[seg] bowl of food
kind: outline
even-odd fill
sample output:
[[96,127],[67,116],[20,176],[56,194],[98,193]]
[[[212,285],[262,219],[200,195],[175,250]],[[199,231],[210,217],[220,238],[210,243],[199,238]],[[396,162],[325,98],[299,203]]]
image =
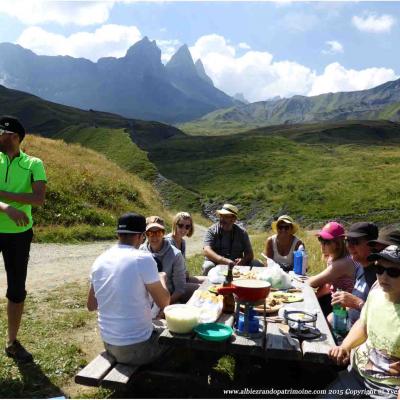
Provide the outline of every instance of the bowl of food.
[[200,313],[200,309],[196,307],[185,304],[176,304],[165,307],[164,311],[167,323],[167,327],[171,332],[183,334],[191,332],[193,328],[199,324]]

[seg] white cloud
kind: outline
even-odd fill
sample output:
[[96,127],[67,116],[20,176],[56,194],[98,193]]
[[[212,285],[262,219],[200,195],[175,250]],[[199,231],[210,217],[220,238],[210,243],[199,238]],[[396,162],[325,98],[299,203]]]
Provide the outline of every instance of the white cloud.
[[247,50],[251,49],[251,46],[244,42],[240,42],[238,45],[238,48],[242,49]]
[[330,92],[349,91],[362,90],[374,87],[388,81],[398,79],[395,73],[392,69],[384,68],[368,68],[363,70],[345,69],[343,66],[336,62],[326,66],[324,71],[321,75],[317,76],[308,95],[316,95]]
[[287,60],[275,61],[272,54],[267,52],[247,51],[242,56],[237,56],[233,47],[228,44],[224,37],[213,34],[199,38],[190,50],[194,59],[201,58],[207,73],[213,81],[215,86],[229,94],[242,93],[250,101],[256,101],[265,100],[276,96],[289,97],[296,94],[305,95],[316,95],[321,93],[367,89],[397,78],[395,73],[392,69],[382,68],[369,68],[362,70],[348,70],[338,63],[332,63],[327,66],[322,74],[318,75],[315,71],[294,61]]
[[101,24],[108,20],[110,11],[115,3],[111,1],[107,2],[101,1],[64,1],[24,0],[0,1],[0,12],[16,18],[26,25],[36,25],[48,22],[55,22],[62,25],[71,24],[82,26],[86,25]]
[[373,33],[380,33],[389,32],[395,23],[396,21],[394,17],[390,15],[383,15],[379,16],[372,14],[363,17],[357,16],[352,16],[352,22],[355,27],[361,31]]
[[333,40],[331,41],[326,41],[325,44],[327,45],[328,49],[326,49],[322,50],[322,53],[325,54],[332,54],[343,53],[344,49],[343,50],[343,46],[340,42]]
[[160,48],[162,53],[161,58],[162,62],[164,63],[168,62],[182,44],[179,40],[156,40],[157,46]]
[[96,62],[98,58],[107,56],[118,57],[124,56],[128,48],[141,39],[141,34],[137,27],[133,26],[124,26],[109,24],[101,27],[92,32],[79,32],[66,37],[62,35],[51,33],[39,27],[30,27],[24,30],[16,42],[25,48],[29,48],[37,54],[46,55],[69,55],[75,57],[84,57]]

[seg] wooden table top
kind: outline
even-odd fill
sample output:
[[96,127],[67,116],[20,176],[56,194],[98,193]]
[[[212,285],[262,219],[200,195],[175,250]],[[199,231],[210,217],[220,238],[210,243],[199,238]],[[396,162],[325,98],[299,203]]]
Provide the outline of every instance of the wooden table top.
[[[280,329],[287,330],[287,326],[282,323],[267,322],[266,334],[256,338],[246,337],[233,333],[229,340],[222,342],[214,342],[206,341],[200,338],[193,332],[184,335],[170,332],[166,327],[165,320],[157,321],[159,328],[162,332],[159,340],[161,344],[165,344],[171,346],[181,346],[188,347],[199,350],[214,351],[224,354],[234,354],[267,358],[273,358],[293,360],[300,360],[319,363],[324,363],[329,361],[328,354],[329,349],[336,344],[321,309],[313,289],[307,284],[294,281],[292,284],[301,289],[304,297],[304,301],[293,303],[285,303],[282,308],[292,309],[317,313],[316,327],[320,330],[321,335],[318,339],[300,341],[294,338],[290,341],[287,337]],[[234,318],[234,314],[222,314],[217,322],[223,323],[229,326],[233,326]],[[205,289],[211,284],[207,281],[202,285],[201,289]],[[263,324],[262,316],[259,321]]]

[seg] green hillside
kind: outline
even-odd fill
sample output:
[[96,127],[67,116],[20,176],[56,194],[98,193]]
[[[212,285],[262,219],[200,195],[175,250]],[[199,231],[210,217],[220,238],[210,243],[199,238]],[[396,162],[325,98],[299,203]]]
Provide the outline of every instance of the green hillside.
[[44,161],[48,178],[48,186],[45,205],[41,208],[36,208],[33,212],[36,228],[36,240],[61,242],[75,240],[111,239],[115,237],[115,229],[116,219],[122,212],[133,211],[147,215],[162,214],[169,220],[169,214],[160,202],[158,194],[151,185],[136,175],[128,172],[121,168],[98,153],[75,144],[67,144],[60,140],[54,140],[27,135],[22,147],[24,151],[40,158]]
[[369,122],[357,121],[344,123],[270,127],[230,136],[202,137],[198,136],[169,140],[151,149],[150,158],[162,174],[184,187],[201,195],[203,205],[212,208],[226,201],[239,205],[242,217],[258,228],[268,226],[273,216],[283,212],[291,214],[306,224],[320,224],[332,218],[351,221],[365,218],[383,222],[400,220],[400,201],[399,190],[396,185],[400,168],[400,124],[377,121]]

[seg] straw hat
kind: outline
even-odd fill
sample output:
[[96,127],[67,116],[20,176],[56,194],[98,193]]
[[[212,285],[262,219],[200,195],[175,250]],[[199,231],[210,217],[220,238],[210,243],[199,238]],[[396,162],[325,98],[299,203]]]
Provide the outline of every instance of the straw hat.
[[224,204],[222,208],[216,211],[216,214],[219,215],[232,215],[236,217],[236,218],[238,217],[238,213],[239,211],[237,207],[231,204]]
[[281,215],[277,220],[272,222],[271,226],[273,231],[276,233],[277,233],[277,226],[279,223],[280,222],[284,222],[288,224],[291,224],[293,228],[292,231],[293,234],[297,232],[299,229],[299,225],[296,223],[294,221],[290,216],[286,215]]

